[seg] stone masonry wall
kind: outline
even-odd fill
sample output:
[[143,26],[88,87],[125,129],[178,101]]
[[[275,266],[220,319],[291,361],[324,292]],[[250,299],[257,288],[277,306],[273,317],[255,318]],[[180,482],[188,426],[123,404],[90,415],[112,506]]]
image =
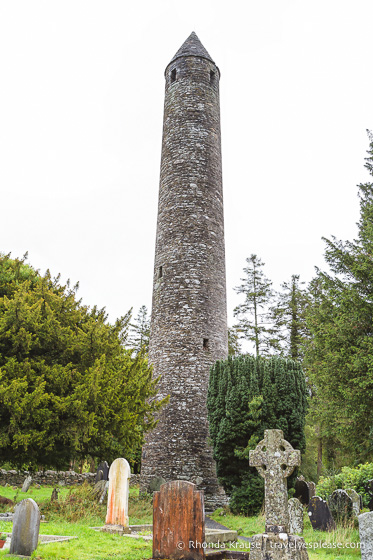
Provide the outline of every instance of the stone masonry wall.
[[162,477],[167,481],[178,479],[191,481],[205,492],[206,505],[216,507],[227,499],[218,484],[209,438],[206,402],[210,367],[217,360],[227,358],[227,330],[225,262],[219,93],[219,70],[208,56],[181,56],[173,60],[166,69],[164,120],[153,292],[152,314],[149,359],[153,366],[155,376],[160,376],[159,397],[170,395],[170,402],[160,414],[158,426],[147,437],[147,442],[143,449],[141,476],[144,488],[154,476]]
[[[52,486],[63,485],[69,486],[76,485],[80,485],[86,482],[93,484],[95,483],[96,473],[75,473],[74,471],[58,472],[50,470],[42,472],[37,472],[32,475],[32,483],[36,484]],[[13,486],[22,487],[24,480],[30,474],[26,471],[7,470],[0,469],[0,486],[5,486],[6,484]],[[131,475],[130,486],[139,484],[140,475]]]

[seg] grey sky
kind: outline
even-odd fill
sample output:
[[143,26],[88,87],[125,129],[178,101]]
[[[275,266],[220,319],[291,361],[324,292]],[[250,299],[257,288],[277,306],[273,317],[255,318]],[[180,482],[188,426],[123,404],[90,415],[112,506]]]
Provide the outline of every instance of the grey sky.
[[230,316],[237,299],[232,288],[238,284],[246,257],[255,252],[266,262],[266,274],[278,285],[296,272],[306,281],[312,277],[315,265],[323,265],[323,236],[354,237],[358,215],[357,183],[368,179],[363,166],[368,140],[365,130],[373,127],[373,77],[371,66],[373,3],[369,1],[234,0],[230,2],[201,0],[144,2],[104,1],[0,1],[0,184],[1,192],[0,251],[20,256],[28,250],[30,264],[44,272],[48,266],[53,273],[80,283],[80,295],[86,304],[106,306],[112,319],[151,300],[163,108],[164,68],[193,29],[221,70],[221,98],[228,304]]

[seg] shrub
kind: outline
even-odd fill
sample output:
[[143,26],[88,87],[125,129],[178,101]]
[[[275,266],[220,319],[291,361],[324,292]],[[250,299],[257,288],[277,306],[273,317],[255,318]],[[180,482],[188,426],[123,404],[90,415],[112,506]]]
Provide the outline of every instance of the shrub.
[[366,464],[361,464],[354,468],[348,467],[342,467],[341,472],[335,475],[327,477],[321,477],[317,486],[317,494],[324,499],[327,499],[332,492],[337,489],[347,489],[352,488],[362,496],[364,505],[368,505],[370,498],[365,489],[368,480],[373,479],[373,463],[364,463]]

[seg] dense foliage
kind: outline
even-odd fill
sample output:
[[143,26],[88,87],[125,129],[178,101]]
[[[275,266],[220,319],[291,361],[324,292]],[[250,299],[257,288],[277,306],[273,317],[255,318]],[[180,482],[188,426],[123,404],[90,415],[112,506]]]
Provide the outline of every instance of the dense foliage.
[[[312,337],[306,356],[307,371],[314,386],[313,413],[319,428],[320,439],[323,440],[330,460],[335,457],[335,450],[349,458],[350,462],[371,460],[373,451],[373,183],[359,184],[360,212],[360,219],[358,223],[358,239],[351,241],[340,241],[335,238],[325,239],[326,245],[325,257],[330,269],[330,273],[319,271],[311,287],[314,301],[308,311],[308,324]],[[371,141],[365,166],[373,177],[373,141]]]
[[58,278],[53,279],[48,271],[43,277],[21,260],[14,260],[0,254],[0,453],[3,462],[8,462],[17,467],[44,467],[67,468],[72,460],[81,460],[89,457],[110,461],[123,454],[130,462],[141,443],[144,429],[151,429],[154,425],[153,414],[162,404],[150,397],[156,396],[156,385],[143,352],[132,358],[132,351],[124,348],[130,318],[129,314],[116,321],[114,325],[108,323],[105,311],[86,307],[76,297],[77,286],[61,285]]
[[249,449],[254,449],[263,436],[265,429],[282,429],[285,437],[296,449],[305,450],[304,424],[307,406],[305,378],[301,366],[297,362],[276,357],[268,358],[259,358],[247,355],[218,362],[211,370],[207,404],[211,436],[217,468],[218,477],[231,497],[230,505],[233,510],[254,515],[260,508],[263,500],[263,483],[255,468],[249,467],[248,456]]
[[326,499],[337,489],[344,489],[346,490],[352,488],[358,492],[363,498],[364,505],[367,506],[370,498],[365,489],[368,481],[373,479],[373,463],[367,463],[361,464],[358,467],[352,468],[346,466],[342,468],[340,473],[325,477],[321,477],[317,485],[317,494],[324,499]]

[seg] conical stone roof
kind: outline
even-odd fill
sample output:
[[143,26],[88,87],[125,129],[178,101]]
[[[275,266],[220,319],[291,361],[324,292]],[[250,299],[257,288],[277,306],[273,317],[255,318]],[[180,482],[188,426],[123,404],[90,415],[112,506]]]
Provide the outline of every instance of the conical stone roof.
[[172,59],[170,63],[178,58],[191,56],[204,58],[209,60],[214,63],[214,62],[209,54],[200,41],[198,37],[194,31],[191,34],[183,44]]

